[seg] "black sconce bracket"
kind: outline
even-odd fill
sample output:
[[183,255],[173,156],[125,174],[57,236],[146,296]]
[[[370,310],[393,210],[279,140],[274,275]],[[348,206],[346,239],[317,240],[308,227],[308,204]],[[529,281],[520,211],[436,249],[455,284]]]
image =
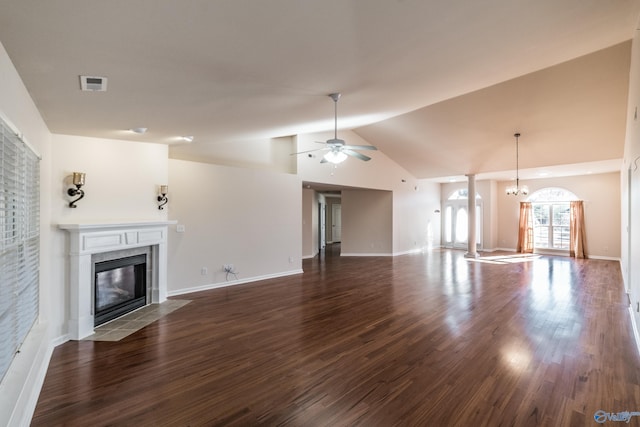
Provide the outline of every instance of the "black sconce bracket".
[[157,198],[158,202],[161,202],[158,207],[159,210],[163,210],[165,205],[168,203],[168,197],[167,199],[166,195],[159,195]]
[[76,185],[76,188],[70,188],[67,190],[67,194],[72,197],[78,196],[79,194],[79,197],[69,202],[69,207],[72,208],[77,208],[76,203],[83,198],[85,194],[83,190],[81,190],[81,185]]

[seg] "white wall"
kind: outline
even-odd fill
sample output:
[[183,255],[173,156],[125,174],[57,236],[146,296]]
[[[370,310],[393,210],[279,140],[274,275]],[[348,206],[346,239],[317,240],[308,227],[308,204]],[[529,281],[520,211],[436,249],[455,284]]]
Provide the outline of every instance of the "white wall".
[[483,206],[484,213],[483,222],[483,226],[488,231],[483,236],[483,246],[485,250],[493,250],[499,247],[498,242],[498,236],[499,224],[498,220],[499,216],[498,203],[498,185],[496,181],[490,180],[480,182],[478,186],[484,194],[489,194],[489,200],[486,200]]
[[306,188],[302,190],[302,258],[313,258],[318,252],[318,202],[315,190]]
[[41,182],[40,187],[40,251],[42,255],[40,259],[40,304],[39,323],[29,334],[20,352],[16,356],[8,372],[0,384],[0,425],[11,425],[29,421],[35,406],[36,400],[41,386],[52,349],[50,342],[50,319],[55,310],[49,303],[50,289],[56,285],[51,280],[51,260],[47,255],[51,244],[50,217],[51,205],[50,201],[51,185],[49,177],[51,169],[51,135],[48,129],[3,47],[0,43],[0,113],[5,119],[11,122],[42,158],[40,165]]
[[209,143],[200,148],[196,154],[189,148],[189,144],[183,143],[173,144],[169,149],[170,158],[237,167],[242,167],[254,169],[270,170],[276,172],[295,173],[296,157],[290,154],[296,152],[296,146],[295,137],[288,136],[276,138],[268,138],[256,140],[244,140]]
[[[166,145],[158,144],[53,134],[53,147],[54,147],[52,176],[52,218],[54,222],[71,222],[135,220],[167,220],[167,210],[159,210],[157,199],[159,185],[168,184],[168,149]],[[68,203],[72,198],[66,194],[67,188],[72,187],[70,179],[73,171],[86,172],[85,196],[74,209],[68,208]]]
[[[584,200],[587,256],[593,258],[619,259],[621,254],[620,250],[621,246],[620,235],[617,231],[620,227],[620,208],[621,204],[620,193],[620,173],[599,174],[569,177],[562,177],[531,180],[520,180],[521,184],[529,186],[530,194],[540,189],[548,187],[559,187],[571,191],[580,199]],[[506,187],[513,184],[508,181],[498,183],[498,200],[499,224],[498,233],[499,247],[507,249],[515,249],[517,245],[517,235],[519,211],[519,202],[526,200],[527,196],[506,196]]]
[[[640,31],[636,31],[633,37],[627,115],[627,123],[624,156],[624,163],[621,174],[622,218],[622,225],[620,231],[622,238],[622,268],[626,286],[630,294],[631,306],[636,326],[640,324],[640,191],[640,121],[638,109],[640,105]],[[631,187],[628,181],[632,181]]]
[[[177,233],[174,228],[169,234],[168,257],[168,295],[176,295],[192,291],[207,289],[231,283],[251,281],[301,272],[302,244],[302,183],[296,175],[251,169],[245,169],[172,159],[169,163],[170,193],[170,218],[185,226],[185,233]],[[238,274],[238,280],[233,276],[227,277],[223,269],[224,264],[233,264]],[[207,274],[202,274],[204,267]]]
[[440,195],[440,184],[422,180],[412,185],[408,182],[393,191],[393,255],[398,255],[428,248],[440,246],[441,226],[441,214],[435,211],[441,210]]

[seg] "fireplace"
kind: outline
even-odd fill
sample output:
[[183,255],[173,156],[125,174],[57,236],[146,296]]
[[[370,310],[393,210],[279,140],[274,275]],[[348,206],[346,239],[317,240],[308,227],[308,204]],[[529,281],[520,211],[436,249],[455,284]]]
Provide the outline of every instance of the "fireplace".
[[146,254],[99,262],[94,265],[94,326],[98,326],[132,311],[147,304]]
[[[133,277],[145,275],[145,279],[141,281],[144,285],[134,285],[132,290],[123,290],[128,293],[133,293],[134,304],[152,304],[165,302],[167,295],[167,235],[168,227],[177,221],[144,221],[91,224],[58,224],[59,228],[68,232],[69,305],[68,330],[70,340],[80,340],[94,333],[94,326],[108,320],[94,318],[102,316],[96,313],[96,307],[106,307],[127,310],[134,310],[129,306],[123,308],[119,299],[102,296],[96,305],[95,283],[97,274],[102,277],[101,271],[116,270],[112,275]],[[143,255],[145,267],[136,267],[137,262],[126,262],[134,265],[133,270],[125,266],[111,263],[112,261]],[[107,262],[107,270],[102,270],[102,262]],[[116,312],[113,317],[120,316],[123,312]],[[114,290],[115,294],[123,291]]]

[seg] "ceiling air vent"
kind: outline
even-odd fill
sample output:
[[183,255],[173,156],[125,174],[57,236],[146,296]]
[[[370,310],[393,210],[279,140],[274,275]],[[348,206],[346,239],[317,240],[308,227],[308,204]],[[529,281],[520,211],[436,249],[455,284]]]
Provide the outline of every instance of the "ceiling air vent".
[[89,76],[80,76],[80,80],[81,86],[82,91],[107,91],[107,77]]

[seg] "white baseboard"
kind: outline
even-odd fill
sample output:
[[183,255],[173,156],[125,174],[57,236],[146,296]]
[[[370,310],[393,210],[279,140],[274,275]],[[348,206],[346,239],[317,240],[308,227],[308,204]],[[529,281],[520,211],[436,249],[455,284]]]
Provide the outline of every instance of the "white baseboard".
[[396,256],[406,255],[410,254],[421,253],[427,250],[427,248],[417,248],[409,250],[399,252],[395,252],[391,255],[395,257]]
[[318,255],[320,252],[321,251],[317,250],[316,251],[314,254],[310,255],[304,255],[303,254],[302,259],[311,259]]
[[616,257],[601,256],[595,255],[591,255],[587,254],[587,258],[590,259],[605,260],[616,261],[620,262],[620,258]]
[[69,341],[70,341],[70,336],[69,334],[65,334],[63,335],[53,339],[51,343],[51,344],[54,348]]
[[633,312],[633,309],[630,305],[629,309],[628,307],[631,320],[632,326],[633,331],[638,352],[640,355],[640,336],[635,318],[635,316]]
[[303,270],[295,270],[279,273],[260,276],[255,276],[250,278],[234,280],[223,282],[204,285],[168,291],[167,295],[170,297],[181,295],[208,290],[231,286],[249,283],[264,280],[293,275],[298,274],[302,274]]
[[[539,249],[534,251],[535,254],[543,255],[556,256],[564,256],[569,257],[568,251],[549,250]],[[606,256],[594,255],[587,254],[587,258],[590,259],[608,260],[615,261],[620,261],[620,257],[610,257]],[[493,250],[509,252],[516,252],[516,248],[497,248]],[[491,251],[489,250],[483,250],[486,251]]]
[[362,257],[390,257],[394,255],[391,253],[341,253],[340,256]]

